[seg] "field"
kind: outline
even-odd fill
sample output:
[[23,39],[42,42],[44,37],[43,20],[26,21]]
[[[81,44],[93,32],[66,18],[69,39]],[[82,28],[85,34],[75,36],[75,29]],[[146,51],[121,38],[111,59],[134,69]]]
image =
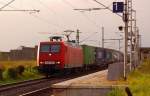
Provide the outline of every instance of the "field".
[[[8,83],[20,82],[21,81],[32,79],[38,78],[42,77],[37,71],[35,68],[36,64],[36,61],[4,61],[0,62],[0,68],[2,68],[6,71],[3,72],[4,78],[5,79],[0,80],[0,85]],[[129,74],[128,77],[127,81],[129,85],[129,87],[133,95],[134,96],[150,96],[149,93],[150,95],[150,82],[149,84],[150,80],[150,60],[147,60],[139,66],[138,67],[138,68]],[[9,78],[7,75],[7,70],[10,68],[14,68],[20,65],[23,65],[25,68],[25,70],[23,74],[14,79],[15,78]],[[123,89],[122,89],[117,88],[111,92],[108,96],[127,96]]]
[[[143,63],[139,66],[138,67],[138,68],[129,74],[128,77],[127,81],[129,85],[129,87],[133,95],[134,96],[150,96],[150,60],[145,60],[144,63]],[[127,96],[127,95],[124,90],[125,89],[117,88],[110,93],[109,94],[108,96]]]
[[[0,85],[6,84],[9,83],[19,82],[22,81],[32,79],[40,78],[41,76],[38,72],[36,66],[36,61],[0,61],[0,70],[1,68],[3,72],[2,73],[2,78],[0,78]],[[17,73],[17,76],[15,75],[15,78],[11,78],[13,77],[8,75],[8,71],[11,69],[14,69],[18,67],[19,66],[23,66],[24,68],[24,70],[22,74],[21,75]],[[14,73],[16,72],[12,72]],[[13,74],[11,74],[13,75],[15,74]]]
[[36,61],[32,60],[34,61],[0,61],[0,66],[3,66],[5,68],[10,68],[15,67],[21,65],[25,66],[26,67],[32,67],[36,66]]

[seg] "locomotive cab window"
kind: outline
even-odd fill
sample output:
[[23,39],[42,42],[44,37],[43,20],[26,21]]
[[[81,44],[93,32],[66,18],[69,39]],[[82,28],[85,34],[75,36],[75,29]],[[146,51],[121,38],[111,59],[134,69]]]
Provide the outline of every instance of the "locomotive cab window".
[[50,52],[50,45],[48,45],[44,44],[46,45],[41,45],[40,48],[40,52]]
[[50,52],[54,53],[58,53],[60,50],[60,45],[51,45]]

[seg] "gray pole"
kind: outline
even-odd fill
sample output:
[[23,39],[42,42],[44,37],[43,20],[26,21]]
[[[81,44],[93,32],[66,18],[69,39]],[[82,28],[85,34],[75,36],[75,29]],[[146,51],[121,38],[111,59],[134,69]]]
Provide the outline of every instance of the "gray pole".
[[130,67],[129,67],[131,72],[132,69],[133,57],[133,53],[132,52],[136,50],[132,50],[133,48],[133,16],[132,11],[133,13],[132,4],[132,0],[128,0],[128,14],[130,22],[129,21],[130,27],[130,31],[128,30],[130,33]]
[[120,47],[121,40],[119,40],[119,52],[121,49],[121,45]]
[[136,56],[138,56],[137,51],[137,46],[138,48],[137,43],[137,39],[138,41],[137,35],[138,35],[137,31],[136,18],[136,10],[132,10],[134,13],[134,36],[135,40],[134,45],[134,70],[137,65],[138,61],[138,57]]
[[128,62],[127,62],[128,48],[128,0],[125,0],[125,9],[123,19],[124,17],[125,27],[125,31],[124,29],[125,33],[125,38],[124,42],[125,46],[124,51],[124,78],[126,81],[126,67]]
[[77,33],[76,38],[78,45],[79,43],[79,29],[77,29]]
[[102,48],[104,48],[104,27],[102,27]]

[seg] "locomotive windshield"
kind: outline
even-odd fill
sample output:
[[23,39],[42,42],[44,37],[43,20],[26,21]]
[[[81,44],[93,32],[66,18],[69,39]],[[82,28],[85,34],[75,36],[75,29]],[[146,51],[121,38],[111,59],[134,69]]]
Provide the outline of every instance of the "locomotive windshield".
[[40,46],[40,52],[45,52],[58,53],[60,50],[60,45],[56,44],[51,45],[53,44],[49,45],[51,44],[44,44]]
[[50,52],[55,53],[59,52],[60,48],[60,45],[51,45]]
[[40,48],[40,52],[50,52],[50,45],[43,44],[45,45],[41,45]]

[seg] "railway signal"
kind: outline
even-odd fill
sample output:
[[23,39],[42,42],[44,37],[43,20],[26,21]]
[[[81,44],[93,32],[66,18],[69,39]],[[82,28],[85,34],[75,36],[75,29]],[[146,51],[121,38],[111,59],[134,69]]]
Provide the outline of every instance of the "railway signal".
[[124,9],[124,3],[122,2],[113,2],[113,12],[116,13],[123,13]]

